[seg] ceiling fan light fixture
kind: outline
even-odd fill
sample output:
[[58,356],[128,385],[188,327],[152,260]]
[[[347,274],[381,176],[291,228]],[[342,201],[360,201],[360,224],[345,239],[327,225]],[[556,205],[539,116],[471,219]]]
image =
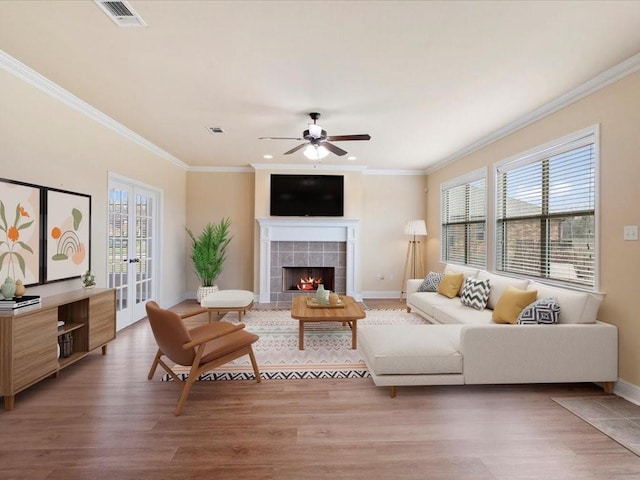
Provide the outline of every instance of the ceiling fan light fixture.
[[322,135],[322,127],[319,125],[313,124],[309,124],[308,127],[309,134],[314,138],[320,138]]
[[310,160],[319,160],[329,155],[329,151],[323,146],[316,146],[311,144],[306,147],[304,151],[304,156]]

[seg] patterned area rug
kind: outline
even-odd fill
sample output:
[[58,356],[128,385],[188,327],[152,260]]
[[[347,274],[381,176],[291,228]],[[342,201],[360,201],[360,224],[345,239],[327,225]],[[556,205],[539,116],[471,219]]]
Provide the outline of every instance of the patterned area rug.
[[614,395],[608,396],[584,397],[551,397],[554,401],[578,417],[614,440],[635,454],[640,456],[640,406]]
[[[369,376],[366,366],[358,350],[351,350],[351,331],[348,325],[344,326],[339,322],[307,323],[305,327],[304,342],[305,350],[298,350],[298,321],[291,318],[289,310],[272,310],[268,311],[252,310],[242,318],[247,330],[257,334],[260,338],[254,345],[254,351],[263,380],[274,379],[341,378],[363,378]],[[365,319],[358,321],[358,327],[366,325],[427,324],[426,320],[416,314],[410,314],[403,310],[367,310]],[[199,380],[240,380],[255,379],[248,355],[200,376]],[[173,371],[182,379],[188,378],[188,367],[174,366]],[[225,315],[223,320],[238,324],[236,312]],[[166,373],[162,380],[171,380]]]

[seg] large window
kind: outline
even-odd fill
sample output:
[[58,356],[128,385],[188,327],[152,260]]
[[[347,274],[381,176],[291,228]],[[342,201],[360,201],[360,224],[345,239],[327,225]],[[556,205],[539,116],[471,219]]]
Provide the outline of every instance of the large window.
[[508,273],[519,274],[581,286],[596,287],[595,269],[597,264],[596,247],[596,188],[597,128],[592,128],[552,145],[548,145],[499,165],[496,172],[496,270]]
[[486,170],[482,169],[469,175],[456,179],[441,186],[441,256],[443,262],[482,267],[486,267]]

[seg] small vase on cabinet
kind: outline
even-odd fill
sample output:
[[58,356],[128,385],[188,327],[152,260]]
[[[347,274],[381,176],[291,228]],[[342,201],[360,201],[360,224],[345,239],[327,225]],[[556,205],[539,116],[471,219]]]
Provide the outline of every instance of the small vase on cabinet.
[[16,298],[20,298],[24,295],[26,290],[24,285],[22,281],[19,279],[15,281],[15,291],[14,295]]
[[16,289],[16,285],[14,281],[11,277],[7,277],[5,281],[0,288],[0,291],[5,299],[12,299],[15,293]]

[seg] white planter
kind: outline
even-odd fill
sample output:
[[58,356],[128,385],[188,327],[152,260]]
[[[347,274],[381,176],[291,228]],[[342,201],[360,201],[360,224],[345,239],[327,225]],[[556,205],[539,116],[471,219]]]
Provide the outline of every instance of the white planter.
[[211,293],[212,293],[219,290],[217,285],[213,285],[213,286],[206,287],[200,286],[199,287],[196,293],[196,297],[199,304],[202,300],[204,298]]

